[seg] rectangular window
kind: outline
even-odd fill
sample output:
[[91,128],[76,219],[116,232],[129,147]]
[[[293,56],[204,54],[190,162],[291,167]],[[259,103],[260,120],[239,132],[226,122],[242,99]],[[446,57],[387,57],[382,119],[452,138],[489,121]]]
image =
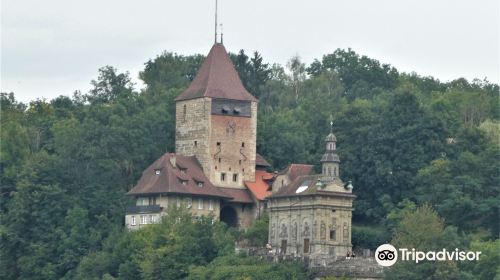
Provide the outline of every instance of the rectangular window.
[[136,218],[137,217],[133,216],[130,218],[132,219],[131,224],[133,226],[137,225],[136,224]]
[[245,143],[243,141],[241,145],[242,148],[245,147]]
[[148,201],[148,205],[156,205],[156,197],[149,197]]
[[153,215],[149,215],[149,219],[150,223],[154,224],[156,219],[155,220],[155,216]]
[[280,247],[281,254],[285,255],[286,254],[287,244],[287,240],[282,240],[281,243],[281,249]]
[[304,239],[304,245],[303,252],[305,253],[309,253],[309,249],[310,245],[309,243],[309,239]]
[[220,179],[221,181],[225,181],[226,177],[226,173],[221,173]]
[[213,200],[211,198],[209,201],[209,210],[214,210],[213,204]]
[[330,240],[336,240],[336,230],[330,230]]
[[147,224],[147,216],[143,215],[140,216],[141,219],[140,224]]
[[238,180],[238,174],[233,174],[233,182],[237,182]]
[[203,209],[203,206],[204,202],[202,198],[199,198],[198,201],[198,209],[201,209],[199,210]]
[[148,205],[148,198],[146,197],[139,197],[137,200],[136,205],[139,206],[144,206]]
[[181,206],[181,202],[180,197],[176,197],[176,206],[179,207]]
[[187,208],[191,208],[192,206],[192,199],[191,198],[187,198],[186,201]]

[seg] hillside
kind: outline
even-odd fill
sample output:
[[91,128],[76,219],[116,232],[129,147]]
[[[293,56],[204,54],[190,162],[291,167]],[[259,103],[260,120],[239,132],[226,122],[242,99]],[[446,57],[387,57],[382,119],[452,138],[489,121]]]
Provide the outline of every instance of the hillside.
[[[119,73],[111,66],[101,67],[89,93],[75,92],[71,98],[63,96],[49,101],[40,99],[24,104],[15,100],[15,93],[1,93],[0,216],[0,279],[11,279],[230,279],[251,274],[254,279],[306,278],[306,271],[294,264],[269,265],[256,259],[232,256],[234,241],[252,237],[207,220],[192,222],[182,213],[177,214],[184,222],[177,224],[171,220],[137,233],[126,233],[123,228],[124,208],[133,202],[124,195],[137,181],[145,167],[165,152],[174,150],[175,125],[174,98],[186,88],[204,57],[200,55],[186,56],[164,53],[146,63],[140,77],[146,85],[145,89],[135,90],[128,73]],[[323,138],[333,120],[342,165],[341,176],[344,181],[352,180],[356,196],[354,222],[360,225],[353,234],[354,246],[374,248],[382,241],[401,240],[401,232],[421,215],[435,222],[434,238],[440,245],[479,248],[485,252],[483,262],[462,264],[453,263],[446,267],[397,267],[387,277],[396,279],[398,275],[436,277],[443,279],[492,279],[500,262],[498,257],[499,213],[499,86],[486,81],[457,79],[448,83],[411,73],[401,73],[393,67],[349,50],[339,49],[306,66],[295,56],[286,67],[268,63],[256,52],[249,56],[243,50],[231,56],[246,88],[259,99],[257,150],[278,170],[290,163],[318,164],[323,150]]]

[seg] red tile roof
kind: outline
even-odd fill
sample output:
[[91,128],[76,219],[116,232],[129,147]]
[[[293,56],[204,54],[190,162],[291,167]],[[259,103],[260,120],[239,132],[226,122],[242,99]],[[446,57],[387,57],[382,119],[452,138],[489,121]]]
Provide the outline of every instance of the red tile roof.
[[269,180],[273,178],[273,174],[260,170],[256,170],[255,175],[255,182],[253,182],[245,181],[245,184],[254,196],[255,197],[259,200],[263,200],[268,196],[272,194],[272,193],[269,188],[270,187],[266,180]]
[[248,190],[246,189],[226,188],[219,187],[219,190],[223,191],[224,193],[233,198],[230,202],[249,203],[254,203],[254,202]]
[[211,49],[208,55],[202,64],[196,76],[188,88],[180,95],[176,99],[176,101],[205,97],[228,99],[248,101],[257,101],[257,99],[245,89],[236,70],[235,69],[230,58],[223,45],[219,43],[215,43]]
[[287,168],[279,173],[280,174],[288,174],[290,181],[294,181],[297,177],[305,175],[309,175],[312,173],[313,165],[299,164],[290,164]]
[[[166,153],[152,164],[143,172],[142,176],[138,182],[126,195],[142,195],[166,193],[187,194],[191,195],[208,196],[231,199],[231,196],[223,192],[213,185],[205,175],[199,162],[194,156],[183,156],[170,153]],[[175,166],[171,165],[175,157]],[[198,185],[199,182],[203,184],[200,188]],[[160,174],[155,174],[158,169]]]

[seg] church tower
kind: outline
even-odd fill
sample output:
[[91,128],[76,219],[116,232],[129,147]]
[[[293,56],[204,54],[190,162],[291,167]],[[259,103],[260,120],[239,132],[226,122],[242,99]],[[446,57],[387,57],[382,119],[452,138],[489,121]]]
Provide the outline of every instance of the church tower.
[[215,186],[240,189],[245,189],[244,181],[255,181],[256,140],[257,116],[257,99],[245,89],[222,43],[216,42],[211,49],[190,86],[180,95],[176,99],[176,153],[185,156],[196,156],[201,165],[205,174]]
[[322,174],[325,180],[332,180],[340,176],[340,172],[339,168],[340,160],[338,155],[336,152],[336,144],[337,140],[335,135],[333,133],[333,123],[331,123],[331,130],[329,134],[325,137],[326,148],[325,152],[320,160],[322,164]]

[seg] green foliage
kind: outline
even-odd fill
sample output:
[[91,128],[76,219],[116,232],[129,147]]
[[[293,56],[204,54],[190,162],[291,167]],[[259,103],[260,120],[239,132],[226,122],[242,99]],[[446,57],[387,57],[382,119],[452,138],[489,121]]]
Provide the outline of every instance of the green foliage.
[[253,222],[253,223],[246,231],[243,235],[243,237],[248,240],[250,246],[257,246],[264,247],[268,241],[269,231],[269,218],[268,214],[264,214],[258,219]]
[[[452,227],[444,227],[443,219],[439,217],[436,211],[428,205],[424,205],[413,210],[408,209],[403,212],[399,223],[395,230],[391,244],[398,248],[414,248],[419,251],[438,251],[444,248],[452,252],[456,248],[463,250],[467,249],[466,242],[458,233],[456,228]],[[385,279],[471,279],[467,273],[459,269],[457,262],[453,261],[424,261],[417,264],[411,261],[400,261],[385,272]]]
[[226,226],[221,223],[212,223],[212,217],[195,218],[184,208],[177,208],[173,207],[168,209],[169,216],[164,216],[160,224],[153,225],[131,232],[122,232],[111,236],[105,241],[110,244],[102,251],[90,254],[82,259],[76,271],[75,279],[87,279],[92,278],[99,279],[106,274],[123,279],[181,279],[188,276],[190,266],[196,265],[201,266],[209,264],[216,257],[234,251],[234,240]]
[[298,263],[274,263],[253,257],[249,257],[241,255],[227,255],[216,259],[207,266],[196,266],[191,268],[187,279],[191,280],[214,279],[220,280],[227,279],[250,279],[255,280],[264,279],[268,280],[277,279],[308,279],[304,266]]
[[461,264],[463,268],[472,278],[481,279],[493,279],[497,280],[500,279],[500,240],[496,239],[498,240],[492,241],[476,241],[472,242],[470,246],[470,250],[475,251],[481,251],[480,260],[473,262],[465,262]]
[[373,226],[358,226],[354,225],[352,228],[352,241],[353,247],[358,248],[368,248],[374,250],[379,246],[383,244],[387,243],[390,238],[389,234],[383,229],[377,228]]
[[[285,275],[301,278],[300,273],[289,265],[263,264],[251,258],[239,259],[238,274],[231,274],[229,262],[234,251],[234,242],[246,237],[252,245],[263,245],[267,240],[266,219],[259,220],[246,233],[206,220],[176,224],[167,218],[165,223],[133,233],[123,232],[124,207],[131,202],[124,194],[136,183],[145,167],[167,151],[173,151],[175,138],[175,99],[194,77],[203,59],[201,55],[186,56],[164,53],[146,63],[140,77],[147,87],[139,92],[135,88],[128,73],[121,73],[111,66],[100,68],[88,93],[75,92],[71,98],[62,96],[49,101],[39,99],[26,104],[16,101],[13,93],[0,94],[0,279],[164,279],[204,275],[204,268],[216,273],[214,259],[225,265],[226,275],[245,278],[246,270],[280,279]],[[245,86],[259,98],[257,150],[278,170],[293,162],[318,165],[324,149],[323,140],[332,116],[342,165],[341,178],[353,181],[356,196],[354,219],[357,223],[384,225],[405,241],[399,228],[411,226],[418,219],[408,216],[425,204],[431,205],[443,220],[436,222],[434,214],[427,211],[420,222],[430,222],[430,233],[453,244],[466,244],[461,235],[481,236],[476,242],[497,238],[499,231],[498,125],[500,114],[498,108],[499,86],[486,81],[458,79],[448,83],[429,77],[400,73],[391,66],[348,50],[335,50],[308,66],[295,56],[287,66],[264,63],[265,59],[256,51],[250,58],[243,51],[231,56]],[[496,259],[494,254],[486,253],[485,261],[469,266],[444,265],[438,269],[423,263],[422,269],[440,277],[478,275],[493,276],[491,268]],[[359,246],[373,247],[384,239],[382,231],[364,227],[354,227],[353,242]],[[492,252],[496,245],[477,243],[486,252]],[[413,240],[428,241],[417,236]]]

